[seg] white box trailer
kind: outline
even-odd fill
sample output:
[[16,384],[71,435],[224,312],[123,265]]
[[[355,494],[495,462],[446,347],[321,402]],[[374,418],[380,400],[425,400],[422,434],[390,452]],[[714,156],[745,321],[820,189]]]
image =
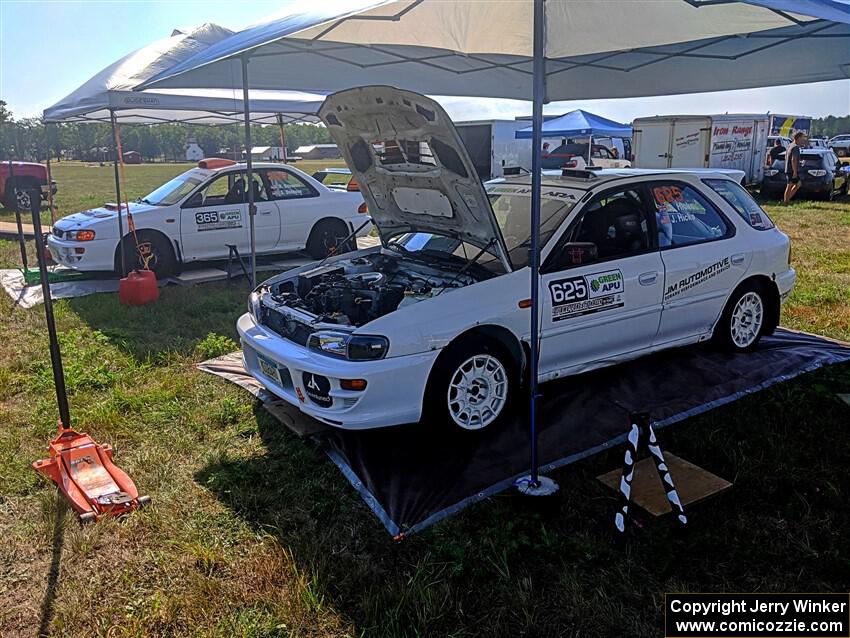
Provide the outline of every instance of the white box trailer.
[[531,139],[515,139],[515,132],[530,125],[527,121],[515,120],[481,120],[477,121],[455,122],[455,126],[481,179],[485,181],[503,177],[506,169],[520,169],[530,172],[531,164]]
[[713,168],[744,170],[746,184],[760,183],[763,175],[769,124],[768,114],[726,114],[722,115],[686,115],[639,118],[633,121],[634,166],[638,168]]

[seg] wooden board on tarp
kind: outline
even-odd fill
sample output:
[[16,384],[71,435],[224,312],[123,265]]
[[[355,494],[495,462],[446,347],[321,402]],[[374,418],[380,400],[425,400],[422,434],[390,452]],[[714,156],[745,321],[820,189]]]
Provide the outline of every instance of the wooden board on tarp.
[[[688,506],[720,493],[730,488],[733,484],[710,472],[672,454],[665,452],[665,459],[681,501],[687,513]],[[660,477],[652,459],[648,457],[638,462],[635,467],[635,475],[632,482],[631,502],[655,517],[670,513],[671,509]],[[596,478],[604,484],[619,493],[619,486],[622,475],[622,468],[617,468]]]

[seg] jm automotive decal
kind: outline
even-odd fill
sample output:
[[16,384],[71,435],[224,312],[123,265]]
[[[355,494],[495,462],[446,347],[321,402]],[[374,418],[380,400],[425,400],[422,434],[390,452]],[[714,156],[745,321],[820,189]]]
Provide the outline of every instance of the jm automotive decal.
[[553,305],[552,320],[557,321],[607,310],[624,306],[624,280],[620,270],[610,270],[589,275],[572,277],[550,282],[549,287]]
[[237,228],[242,226],[242,217],[241,210],[222,211],[200,212],[195,214],[195,219],[198,231],[202,231],[233,228]]
[[724,258],[699,271],[692,274],[669,286],[665,292],[664,297],[665,301],[670,299],[707,281],[730,268],[731,264],[729,256]]

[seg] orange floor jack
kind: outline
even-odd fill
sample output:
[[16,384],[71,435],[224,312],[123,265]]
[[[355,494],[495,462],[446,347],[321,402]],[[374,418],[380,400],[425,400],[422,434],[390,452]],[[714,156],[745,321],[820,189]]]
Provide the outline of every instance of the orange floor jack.
[[33,222],[50,347],[51,360],[59,413],[58,435],[50,442],[48,458],[36,461],[32,464],[34,469],[52,479],[66,497],[82,522],[93,522],[105,516],[116,517],[125,516],[150,502],[150,497],[139,495],[136,487],[128,475],[112,463],[112,447],[107,444],[98,444],[88,434],[72,430],[60,350],[58,342],[44,254],[44,244],[39,217],[40,195],[37,190],[28,193]]

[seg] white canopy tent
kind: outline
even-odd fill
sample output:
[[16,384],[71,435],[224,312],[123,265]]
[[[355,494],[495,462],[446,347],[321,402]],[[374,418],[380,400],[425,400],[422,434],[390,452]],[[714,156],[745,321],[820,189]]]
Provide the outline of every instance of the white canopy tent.
[[[331,91],[371,84],[387,84],[427,94],[533,99],[533,150],[531,228],[539,228],[541,171],[540,157],[543,102],[554,100],[631,97],[727,90],[850,78],[850,5],[844,0],[597,0],[593,2],[569,2],[565,0],[326,0],[318,9],[303,1],[289,6],[287,13],[236,34],[137,87],[231,87]],[[538,300],[539,246],[533,232],[531,254],[530,399],[532,442],[529,489],[546,491],[546,483],[538,474],[536,416],[539,321]]]
[[[319,122],[315,114],[324,99],[324,95],[287,91],[257,91],[249,96],[233,89],[219,88],[170,89],[140,92],[131,90],[138,84],[203,51],[210,46],[233,35],[230,30],[208,22],[189,29],[175,29],[170,36],[156,41],[131,53],[103,69],[73,92],[43,112],[45,124],[64,122],[108,122],[112,125],[119,236],[124,237],[122,214],[117,127],[118,123],[143,124],[178,122],[197,124],[228,124],[251,121],[256,124],[276,124],[280,127],[283,146],[283,124],[297,122]],[[123,240],[120,244],[122,272],[125,264]],[[50,207],[53,212],[52,193]],[[48,153],[48,173],[50,164]]]

